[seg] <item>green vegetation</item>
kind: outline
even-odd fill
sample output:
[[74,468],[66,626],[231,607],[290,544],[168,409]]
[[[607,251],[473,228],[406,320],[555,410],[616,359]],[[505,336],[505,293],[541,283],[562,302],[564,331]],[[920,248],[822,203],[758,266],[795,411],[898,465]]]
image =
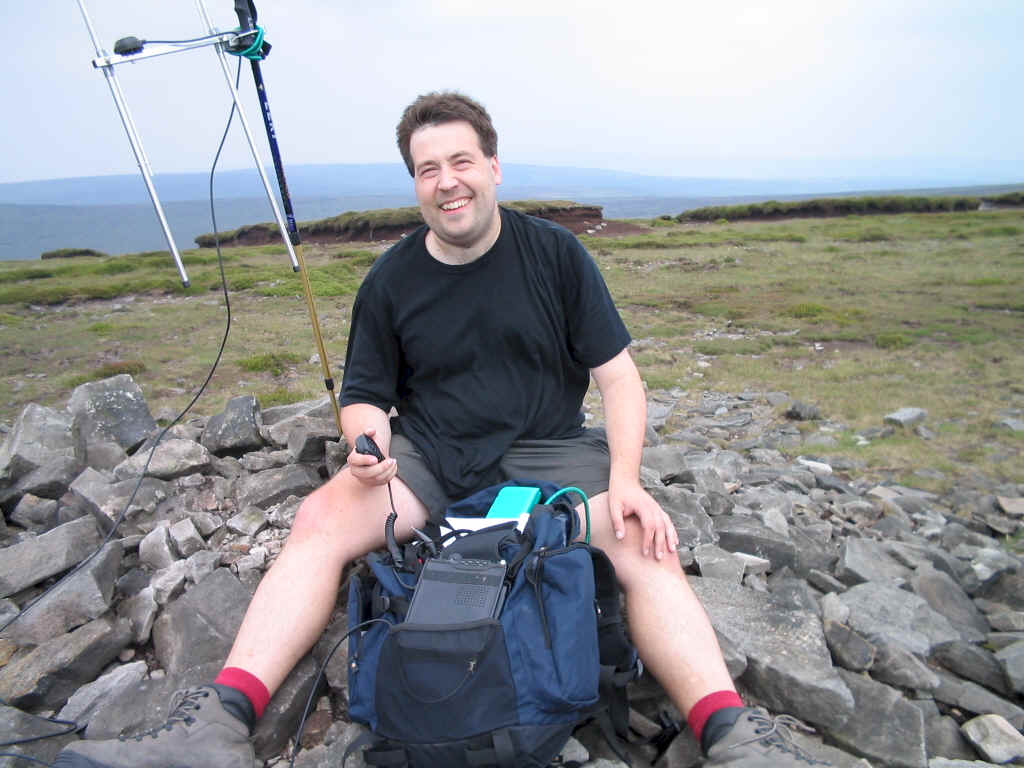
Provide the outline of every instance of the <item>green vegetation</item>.
[[123,374],[128,374],[134,377],[146,371],[146,366],[142,361],[136,360],[107,363],[87,373],[75,375],[64,379],[64,385],[71,389],[88,382],[112,377]]
[[252,372],[268,372],[276,376],[280,376],[288,366],[300,363],[303,358],[298,354],[286,352],[273,352],[249,356],[238,361],[238,365],[244,370]]
[[86,257],[108,257],[105,253],[91,249],[85,248],[65,248],[42,253],[40,257],[42,260],[61,258],[69,258],[85,256]]
[[1024,530],[1020,530],[1012,536],[1008,536],[1004,538],[1004,547],[1010,552],[1020,556],[1024,555]]
[[[380,238],[393,238],[395,229],[410,230],[421,225],[423,220],[418,207],[345,212],[336,216],[318,220],[299,222],[297,226],[301,237],[312,240],[328,238],[337,240],[369,242]],[[254,241],[259,242],[275,240],[280,238],[278,227],[273,221],[249,225],[219,233],[219,240],[222,246]],[[501,202],[505,206],[538,216],[585,207],[570,201],[528,201]],[[213,233],[207,233],[194,238],[200,248],[214,247],[216,239]]]
[[600,206],[589,206],[566,200],[524,200],[520,201],[502,201],[501,206],[514,209],[530,215],[543,217],[549,214],[593,211],[598,214],[601,210]]
[[677,216],[677,221],[715,221],[723,218],[732,221],[747,219],[763,220],[802,217],[831,217],[855,215],[965,211],[978,209],[981,201],[972,197],[954,196],[930,197],[893,195],[886,196],[819,198],[806,200],[780,202],[774,200],[740,205],[712,206],[685,211]]
[[874,339],[875,346],[881,349],[901,349],[908,346],[913,342],[905,335],[898,332],[882,332],[877,334]]
[[[1024,407],[1024,208],[937,213],[706,222],[643,219],[631,222],[632,235],[584,237],[636,342],[634,357],[649,388],[688,391],[668,431],[687,426],[689,407],[704,392],[781,391],[818,405],[834,424],[838,446],[827,450],[886,470],[886,476],[940,489],[961,474],[975,472],[1024,483],[1023,439],[993,426],[1004,412]],[[128,370],[135,375],[154,411],[183,408],[210,369],[224,330],[225,315],[216,253],[196,250],[183,254],[193,286],[183,289],[167,252],[0,264],[0,349],[6,364],[0,380],[0,419],[10,422],[28,401],[63,408],[73,385]],[[232,327],[225,358],[198,410],[209,416],[239,393],[255,393],[264,407],[323,395],[319,367],[305,363],[316,351],[299,281],[279,244],[224,248],[226,277],[231,288]],[[337,382],[356,288],[381,251],[376,245],[307,244],[304,249],[328,355]],[[926,408],[935,440],[922,440],[911,432],[861,446],[856,432],[880,425],[884,414],[906,404]],[[938,469],[948,480],[915,476],[920,468]]]
[[256,396],[261,408],[268,408],[281,405],[286,405],[315,398],[320,394],[309,389],[290,389],[286,387],[276,387],[265,391],[257,392]]
[[[587,243],[599,263],[641,353],[635,355],[648,387],[681,388],[698,397],[701,391],[778,390],[819,405],[828,416],[844,425],[836,452],[889,468],[939,467],[952,483],[957,473],[974,470],[1019,482],[1023,480],[1020,439],[989,429],[1001,410],[1024,407],[1024,344],[1024,210],[995,210],[773,221],[741,221],[724,224],[686,222],[612,240],[588,237]],[[857,430],[880,425],[883,414],[902,405],[927,408],[932,430],[959,419],[960,427],[937,440],[889,439],[861,447],[853,437]]]
[[[25,266],[25,262],[0,262],[0,304],[33,304],[56,305],[75,300],[108,299],[143,294],[198,295],[221,289],[221,277],[216,253],[192,251],[183,252],[182,259],[191,281],[188,289],[182,286],[169,251],[156,251],[102,258],[70,259],[59,265],[43,267]],[[232,248],[224,252],[225,273],[230,290],[253,290],[263,295],[276,296],[302,295],[300,276],[293,272],[287,259],[284,244]],[[307,263],[314,292],[323,296],[342,296],[354,293],[360,280],[355,270],[373,261],[365,257],[331,264],[319,264],[319,258]]]
[[792,305],[786,308],[783,313],[788,316],[799,319],[802,318],[808,319],[820,317],[828,313],[828,309],[822,305],[808,302]]
[[365,249],[348,249],[337,252],[331,255],[331,259],[341,259],[345,260],[350,264],[357,267],[369,267],[374,263],[379,255],[377,252]]
[[1017,191],[995,196],[986,196],[982,198],[985,202],[1005,206],[1024,206],[1024,191]]
[[735,228],[721,229],[681,229],[677,227],[667,231],[654,232],[618,237],[612,239],[595,235],[583,235],[579,238],[590,248],[600,250],[661,249],[696,248],[719,245],[737,245],[754,242],[770,243],[775,242],[806,242],[806,236],[800,233],[783,229],[760,231],[741,231]]

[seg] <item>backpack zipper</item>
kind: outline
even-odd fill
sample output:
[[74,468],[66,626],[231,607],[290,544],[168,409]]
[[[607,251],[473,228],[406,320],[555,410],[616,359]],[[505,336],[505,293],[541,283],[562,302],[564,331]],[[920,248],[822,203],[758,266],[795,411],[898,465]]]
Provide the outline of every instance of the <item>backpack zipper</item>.
[[536,598],[545,639],[545,647],[551,649],[552,643],[542,595],[541,585],[544,565],[544,559],[547,550],[544,546],[537,550],[526,569],[526,577],[533,587]]

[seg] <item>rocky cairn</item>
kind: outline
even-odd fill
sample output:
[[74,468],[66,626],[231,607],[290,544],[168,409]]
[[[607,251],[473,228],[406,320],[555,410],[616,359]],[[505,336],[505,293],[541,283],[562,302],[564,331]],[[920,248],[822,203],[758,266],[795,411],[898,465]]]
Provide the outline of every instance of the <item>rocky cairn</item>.
[[[705,394],[686,407],[683,392],[656,392],[651,396],[642,481],[674,519],[683,546],[679,555],[713,622],[731,673],[746,700],[799,718],[817,733],[793,732],[801,745],[835,765],[946,768],[1024,763],[1024,567],[1005,541],[1024,526],[1024,487],[989,483],[938,494],[868,479],[866,467],[810,452],[828,450],[820,432],[805,438],[795,421],[822,419],[817,409],[777,393]],[[258,581],[281,550],[300,500],[342,467],[349,447],[337,437],[328,399],[261,410],[253,396],[234,397],[223,413],[174,426],[151,452],[159,430],[135,381],[124,375],[78,386],[62,411],[29,404],[9,430],[0,453],[0,638],[0,742],[48,737],[0,749],[49,762],[70,740],[135,734],[163,722],[174,689],[211,680],[218,673]],[[346,629],[345,590],[341,584],[337,609],[322,639],[277,692],[254,734],[258,757],[268,766],[286,762],[299,719],[311,692],[318,701],[305,730],[296,766],[335,766],[361,728],[346,720],[345,644],[329,661],[317,692],[317,671]],[[633,685],[632,725],[640,735],[651,735],[676,711],[650,676]],[[566,758],[608,768],[622,765],[589,725],[567,747]],[[685,728],[655,763],[668,768],[700,765],[699,749]],[[902,408],[884,417],[870,440],[896,429],[924,430],[925,413]],[[650,761],[654,748],[630,744],[634,757]],[[667,426],[673,414],[687,428],[673,433]],[[21,758],[0,757],[0,766],[21,765]]]

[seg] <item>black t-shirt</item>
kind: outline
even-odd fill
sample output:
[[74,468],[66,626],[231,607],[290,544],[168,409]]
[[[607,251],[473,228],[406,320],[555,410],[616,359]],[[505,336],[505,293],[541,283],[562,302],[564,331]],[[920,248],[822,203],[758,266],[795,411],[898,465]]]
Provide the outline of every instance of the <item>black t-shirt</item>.
[[340,404],[370,403],[386,411],[397,407],[399,431],[413,442],[450,496],[458,497],[496,482],[497,465],[510,444],[518,439],[549,439],[579,435],[582,429],[581,404],[589,385],[589,370],[608,361],[628,345],[630,338],[593,259],[568,229],[503,207],[501,233],[489,252],[467,265],[446,265],[431,257],[425,246],[426,226],[419,228],[381,256],[364,279],[354,303]]

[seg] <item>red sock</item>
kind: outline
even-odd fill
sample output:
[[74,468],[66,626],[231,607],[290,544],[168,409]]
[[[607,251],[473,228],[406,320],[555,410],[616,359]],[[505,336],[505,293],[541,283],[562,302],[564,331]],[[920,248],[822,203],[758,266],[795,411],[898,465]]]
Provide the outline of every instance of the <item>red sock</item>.
[[241,668],[231,667],[224,667],[213,683],[229,686],[241,692],[247,697],[253,706],[254,714],[257,719],[262,716],[270,700],[270,694],[264,683],[255,676]]
[[709,694],[698,701],[692,708],[687,717],[688,724],[696,740],[700,743],[703,730],[708,719],[715,711],[728,707],[744,707],[743,703],[736,691],[726,690]]

